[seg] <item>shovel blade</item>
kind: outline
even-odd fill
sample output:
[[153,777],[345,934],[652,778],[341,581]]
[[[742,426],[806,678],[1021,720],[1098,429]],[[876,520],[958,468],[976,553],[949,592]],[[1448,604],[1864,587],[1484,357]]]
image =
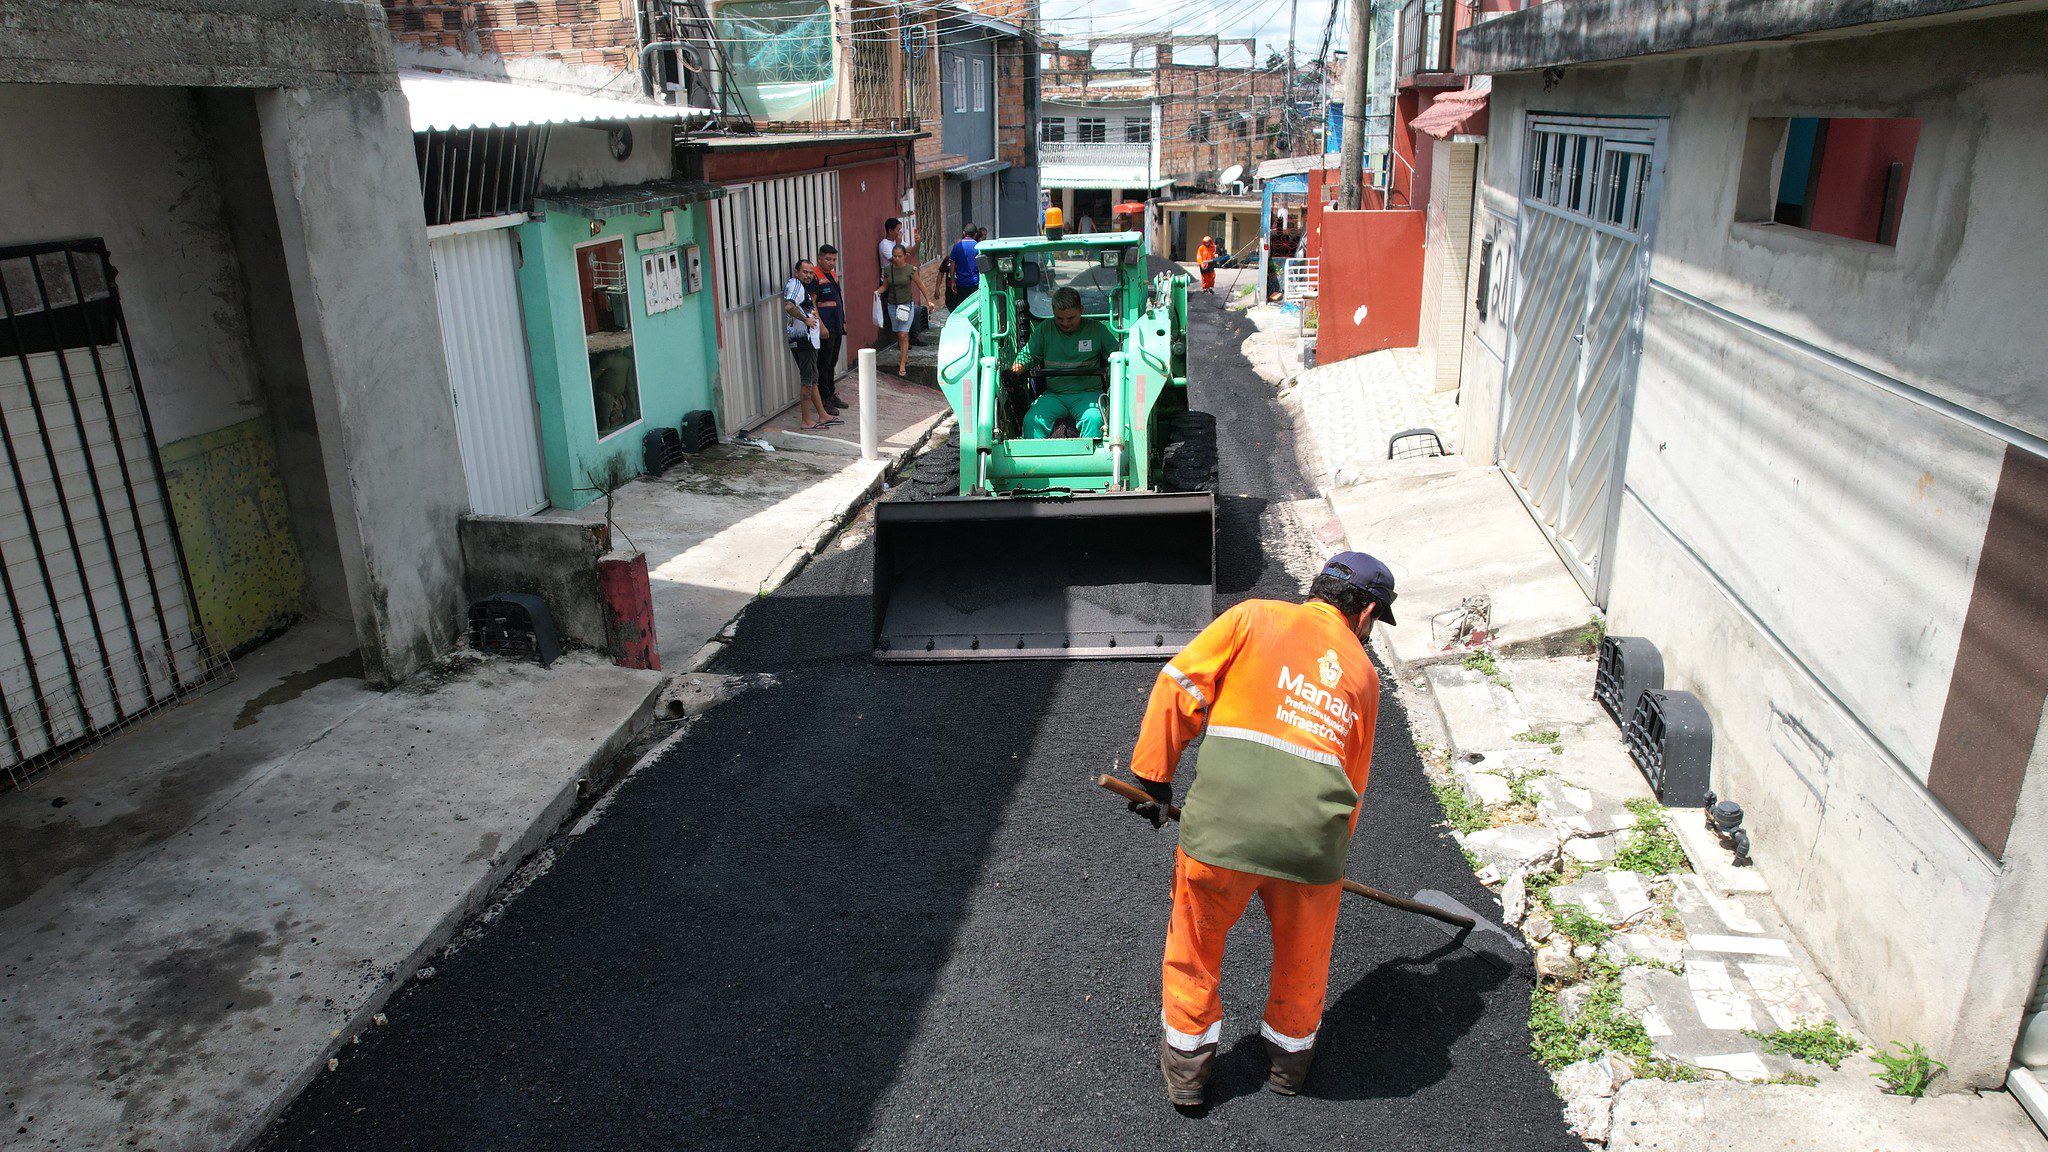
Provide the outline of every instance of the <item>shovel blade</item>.
[[1434,924],[1468,950],[1500,968],[1509,971],[1529,967],[1532,961],[1522,942],[1517,936],[1442,891],[1423,890],[1413,894],[1412,900],[1470,920],[1469,928],[1432,919]]

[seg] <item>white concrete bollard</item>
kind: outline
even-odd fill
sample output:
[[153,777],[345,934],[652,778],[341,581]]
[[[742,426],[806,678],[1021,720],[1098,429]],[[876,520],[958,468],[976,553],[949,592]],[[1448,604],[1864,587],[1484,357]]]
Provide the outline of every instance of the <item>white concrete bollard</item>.
[[876,351],[870,347],[858,351],[859,427],[861,453],[863,460],[875,460],[879,458],[879,435],[877,403]]

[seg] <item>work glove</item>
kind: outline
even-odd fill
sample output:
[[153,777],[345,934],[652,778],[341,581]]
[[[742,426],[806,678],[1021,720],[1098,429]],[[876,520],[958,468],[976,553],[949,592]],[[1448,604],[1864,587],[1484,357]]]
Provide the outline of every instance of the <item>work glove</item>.
[[1127,809],[1150,821],[1155,830],[1168,821],[1167,809],[1172,803],[1172,790],[1170,784],[1137,777],[1136,782],[1151,798],[1144,802],[1133,800],[1127,802]]

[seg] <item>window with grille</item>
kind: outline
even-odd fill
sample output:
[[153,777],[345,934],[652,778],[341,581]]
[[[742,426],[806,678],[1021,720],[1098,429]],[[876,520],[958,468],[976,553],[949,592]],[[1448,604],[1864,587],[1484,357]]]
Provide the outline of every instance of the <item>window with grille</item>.
[[987,86],[986,61],[976,60],[972,62],[973,110],[978,112],[987,111]]
[[1150,120],[1132,117],[1124,120],[1124,142],[1129,143],[1144,144],[1151,142],[1152,128]]
[[964,61],[957,56],[949,59],[949,78],[952,90],[952,109],[956,114],[968,111],[967,75]]
[[1567,213],[1632,232],[1643,229],[1651,175],[1651,149],[1648,144],[1606,140],[1596,131],[1547,127],[1531,132],[1525,166],[1523,196]]
[[1048,143],[1060,143],[1067,141],[1067,128],[1066,119],[1062,117],[1045,117],[1040,120],[1041,128],[1041,141]]
[[1082,117],[1077,120],[1078,141],[1082,143],[1106,143],[1106,119],[1097,117]]

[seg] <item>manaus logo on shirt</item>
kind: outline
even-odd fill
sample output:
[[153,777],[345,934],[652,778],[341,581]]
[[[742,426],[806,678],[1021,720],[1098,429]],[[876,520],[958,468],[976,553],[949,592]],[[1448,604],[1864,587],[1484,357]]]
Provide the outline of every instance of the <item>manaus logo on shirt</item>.
[[1084,338],[1078,341],[1078,351],[1082,353],[1092,353],[1094,342],[1092,338]]
[[1327,688],[1334,688],[1342,677],[1342,668],[1334,649],[1327,649],[1318,661],[1320,681]]

